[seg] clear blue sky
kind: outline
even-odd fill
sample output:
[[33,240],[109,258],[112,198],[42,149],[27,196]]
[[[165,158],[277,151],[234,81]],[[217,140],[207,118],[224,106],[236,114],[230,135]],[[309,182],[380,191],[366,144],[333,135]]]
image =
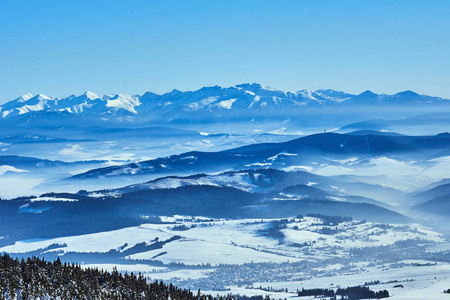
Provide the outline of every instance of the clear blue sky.
[[81,93],[87,90],[99,93],[118,93],[141,94],[147,91],[162,93],[175,89],[192,90],[211,85],[229,86],[246,82],[256,82],[283,89],[291,90],[329,88],[356,93],[369,89],[378,93],[394,93],[409,89],[419,93],[450,98],[450,1],[380,0],[366,1],[311,0],[243,1],[219,0],[197,1],[116,1],[52,0],[38,1],[0,0],[0,103],[10,100],[28,92],[60,97]]

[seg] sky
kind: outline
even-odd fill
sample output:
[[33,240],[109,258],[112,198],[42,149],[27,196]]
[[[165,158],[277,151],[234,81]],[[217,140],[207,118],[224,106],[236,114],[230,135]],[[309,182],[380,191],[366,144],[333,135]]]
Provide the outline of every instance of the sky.
[[176,89],[185,91],[213,85],[230,86],[242,83],[258,83],[285,90],[292,90],[329,88],[357,94],[367,90],[389,94],[410,90],[423,94],[450,98],[450,1],[380,0],[373,1],[303,0],[252,1],[248,0],[117,1],[51,0],[0,0],[0,104],[28,93],[64,97],[89,91],[104,94],[126,93],[139,94],[150,91],[160,94]]

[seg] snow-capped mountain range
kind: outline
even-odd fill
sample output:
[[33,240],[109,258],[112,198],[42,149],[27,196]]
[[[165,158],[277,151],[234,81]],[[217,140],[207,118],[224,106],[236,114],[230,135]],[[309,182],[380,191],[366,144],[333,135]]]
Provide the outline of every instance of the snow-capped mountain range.
[[49,97],[41,94],[35,95],[27,94],[7,103],[0,107],[0,111],[2,112],[2,117],[4,118],[27,114],[40,111],[55,112],[67,112],[72,114],[93,113],[116,113],[121,109],[130,113],[137,114],[135,107],[141,104],[138,96],[132,96],[123,94],[111,95],[101,95],[90,92],[86,92],[79,96],[72,95],[63,99]]
[[161,95],[148,92],[140,96],[123,94],[109,95],[102,95],[91,92],[86,92],[80,96],[73,95],[63,98],[53,98],[41,94],[35,95],[27,94],[0,106],[0,115],[3,120],[39,114],[56,113],[64,116],[71,115],[94,115],[100,118],[105,117],[127,118],[135,121],[140,118],[145,119],[158,117],[166,120],[201,114],[205,116],[215,116],[230,113],[260,114],[266,112],[281,111],[295,111],[310,107],[332,106],[391,105],[450,105],[450,99],[420,95],[410,91],[403,92],[392,95],[378,94],[368,91],[356,95],[329,89],[323,89],[315,91],[300,90],[296,92],[279,90],[258,84],[242,84],[230,87],[215,86],[202,88],[196,91],[181,92],[177,90]]

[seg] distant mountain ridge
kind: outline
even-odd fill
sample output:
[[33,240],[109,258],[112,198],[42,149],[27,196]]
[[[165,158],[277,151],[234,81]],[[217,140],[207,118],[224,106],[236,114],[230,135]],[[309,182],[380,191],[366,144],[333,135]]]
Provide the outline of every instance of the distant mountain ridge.
[[204,87],[198,90],[184,92],[176,90],[160,95],[149,92],[145,93],[141,96],[121,94],[111,95],[102,95],[91,92],[86,92],[80,96],[72,95],[65,98],[54,98],[39,94],[34,96],[30,94],[24,95],[0,106],[0,115],[4,123],[29,123],[36,119],[67,119],[74,116],[92,118],[105,121],[113,119],[122,122],[143,122],[151,119],[170,120],[175,118],[204,117],[215,117],[230,114],[258,115],[277,112],[284,113],[291,113],[305,108],[345,106],[398,105],[450,105],[450,99],[420,95],[411,91],[406,91],[392,95],[378,94],[368,91],[357,95],[329,89],[322,89],[315,91],[300,90],[295,92],[275,89],[259,84],[241,84],[230,87],[224,87],[218,86]]
[[[47,193],[39,196],[21,197],[8,200],[0,200],[0,236],[8,237],[0,241],[0,245],[23,239],[29,239],[35,237],[48,238],[106,231],[132,226],[137,226],[147,221],[141,216],[149,216],[154,218],[158,216],[185,215],[238,219],[255,218],[283,218],[309,213],[348,216],[361,220],[403,223],[410,222],[409,218],[393,210],[390,206],[375,200],[359,196],[352,196],[333,190],[332,185],[340,181],[304,172],[286,172],[270,169],[265,170],[250,170],[211,175],[199,174],[187,177],[167,177],[136,185],[127,186],[119,189],[89,192],[81,190],[77,193]],[[355,191],[343,181],[349,192]],[[310,180],[316,181],[316,187],[311,187]]]
[[274,168],[283,169],[287,166],[303,166],[308,165],[312,162],[323,162],[324,157],[332,157],[336,159],[348,159],[356,156],[360,158],[389,157],[407,157],[411,160],[434,159],[443,155],[450,146],[450,133],[444,133],[433,136],[401,136],[369,133],[360,135],[328,133],[322,133],[299,138],[287,142],[255,144],[217,152],[207,152],[193,151],[171,156],[122,165],[111,166],[92,170],[72,176],[71,179],[99,179],[133,175],[154,174],[192,174],[204,172],[218,172],[223,170],[253,168],[261,169],[268,168]]

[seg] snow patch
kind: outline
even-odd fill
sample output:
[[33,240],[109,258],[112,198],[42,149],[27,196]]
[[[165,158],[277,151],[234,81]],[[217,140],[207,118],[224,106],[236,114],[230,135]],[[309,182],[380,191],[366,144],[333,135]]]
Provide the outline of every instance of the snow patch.
[[59,198],[47,197],[41,197],[37,198],[31,199],[31,202],[37,202],[41,201],[46,202],[76,202],[79,200],[75,199],[63,198],[57,197]]
[[214,105],[225,109],[231,109],[233,104],[237,99],[238,98],[234,98],[234,99],[225,100],[220,102]]
[[215,97],[208,97],[197,102],[192,103],[187,106],[188,110],[196,110],[201,109],[209,105],[214,102],[220,97],[217,96],[213,96]]
[[124,94],[119,94],[108,100],[106,105],[107,107],[111,107],[119,109],[123,109],[128,111],[134,114],[137,114],[135,107],[140,105],[141,104],[139,98]]
[[268,158],[268,160],[275,160],[281,156],[296,156],[299,154],[295,154],[284,152],[284,151],[274,156]]

